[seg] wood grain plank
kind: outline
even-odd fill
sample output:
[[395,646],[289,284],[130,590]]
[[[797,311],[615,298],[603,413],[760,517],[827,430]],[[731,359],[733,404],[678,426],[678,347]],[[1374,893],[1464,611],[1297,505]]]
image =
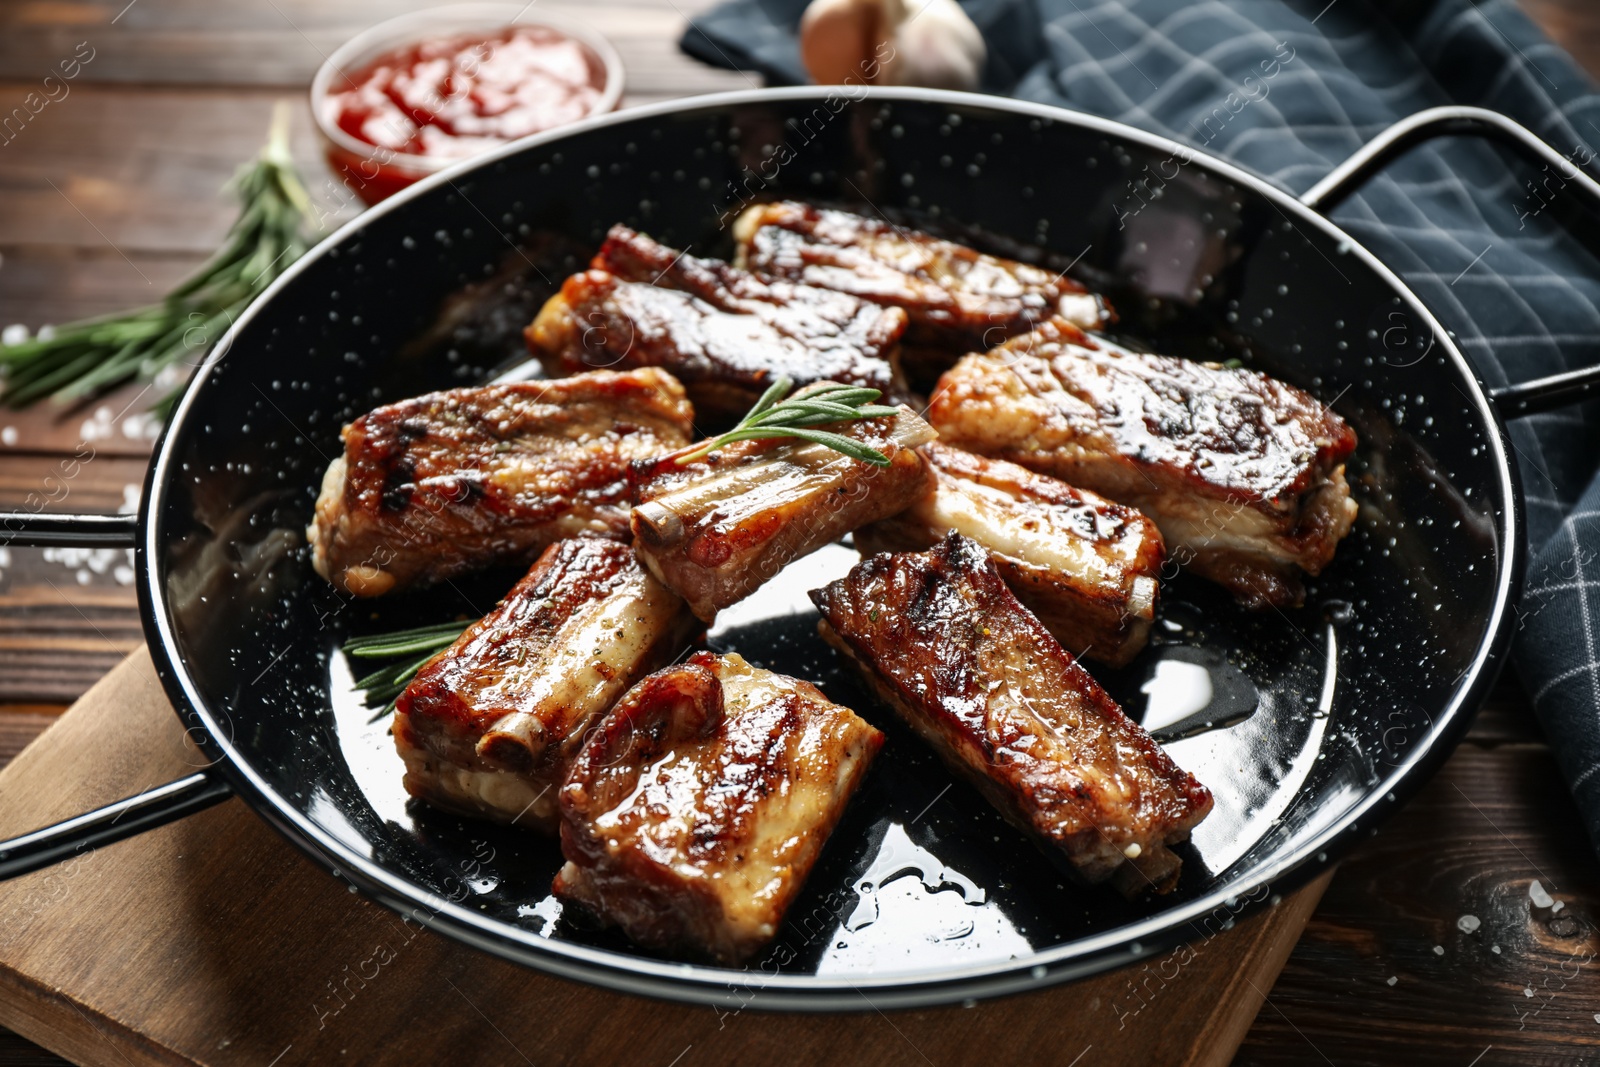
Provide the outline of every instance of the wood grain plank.
[[[290,149],[305,174],[322,222],[331,228],[355,216],[358,205],[321,162],[321,147],[303,96],[267,90],[132,89],[83,86],[54,113],[45,111],[0,153],[0,193],[7,207],[0,214],[0,247],[33,246],[90,250],[115,270],[114,257],[123,264],[116,281],[129,285],[130,304],[159,298],[171,281],[169,270],[159,279],[143,268],[151,254],[183,255],[182,266],[215,250],[238,212],[237,202],[222,190],[234,173],[257,153],[265,140],[276,100],[295,100]],[[106,130],[118,130],[116,151],[108,151],[101,141]],[[0,103],[23,88],[16,83],[0,83]]]
[[[8,703],[32,701],[72,701],[143,641],[129,553],[118,549],[84,550],[0,548],[0,701]],[[117,510],[113,507],[85,507],[89,510]]]
[[4,767],[58,718],[58,714],[42,713],[36,710],[21,710],[24,706],[0,706],[0,768]]
[[[66,111],[76,92],[86,85],[113,83],[280,86],[302,91],[326,56],[361,30],[394,15],[434,5],[416,0],[388,3],[327,4],[308,0],[286,0],[260,5],[143,1],[114,23],[110,20],[126,2],[72,4],[79,17],[71,20],[39,11],[39,5],[11,4],[0,8],[0,78],[25,82],[31,92],[64,61],[88,54],[58,105]],[[609,38],[622,57],[628,85],[633,92],[690,95],[750,84],[749,77],[695,63],[679,53],[676,43],[688,18],[716,0],[669,0],[663,3],[617,0],[576,3],[541,2],[539,10],[554,17],[585,24]],[[0,113],[23,102],[23,93],[0,93]],[[46,104],[39,114],[41,122],[57,104]]]
[[79,443],[72,452],[63,453],[10,449],[0,473],[0,507],[31,511],[74,512],[117,512],[125,503],[136,502],[148,462],[149,440],[128,438],[114,428],[108,404],[105,419],[97,419],[92,412],[79,427]]
[[[87,403],[60,408],[46,401],[20,410],[0,408],[0,460],[9,465],[21,456],[46,457],[54,461],[57,469],[62,461],[85,455],[90,447],[97,457],[148,457],[159,426],[149,414],[150,406],[163,392],[162,387],[133,383]],[[45,488],[41,482],[20,481],[0,506],[19,506],[29,493]],[[48,463],[45,473],[51,473]]]
[[[47,324],[61,324],[75,319],[109,314],[145,305],[177,285],[203,263],[207,254],[198,250],[173,253],[148,253],[134,250],[127,258],[103,241],[99,248],[68,243],[0,244],[0,327],[15,323],[27,326],[30,333]],[[56,227],[63,238],[70,238],[75,232],[64,215]],[[0,214],[0,231],[10,223],[10,214]],[[63,201],[59,207],[70,213],[71,208]],[[7,171],[0,166],[0,182]],[[220,224],[224,231],[229,220],[223,219]]]
[[1545,741],[1542,729],[1523,688],[1514,671],[1507,669],[1473,720],[1468,735],[1468,740],[1481,746],[1515,743],[1537,744]]
[[11,1031],[0,1028],[0,1067],[71,1067],[70,1062],[54,1054],[42,1049]]
[[[275,103],[288,98],[294,105],[290,144],[316,208],[314,222],[330,230],[355,217],[361,205],[327,167],[304,97],[269,89],[194,89],[82,86],[55,113],[45,111],[10,144],[0,147],[0,260],[0,323],[19,322],[32,326],[154,301],[216,248],[237,214],[237,202],[222,190],[232,175],[262,147]],[[0,104],[27,88],[24,83],[0,82]],[[117,151],[109,153],[99,141],[106,129],[118,130]],[[632,94],[627,100],[655,102],[676,94],[660,92]],[[47,304],[34,306],[39,294],[47,294]]]
[[[0,702],[72,701],[142,641],[130,549],[41,549],[0,547]],[[117,513],[135,503],[147,461],[148,439],[127,439],[110,419],[89,414],[78,428],[79,444],[66,454],[8,449],[0,466],[0,507],[31,511]]]
[[[1330,1061],[1342,1067],[1479,1063],[1478,1067],[1593,1063],[1600,1042],[1600,868],[1551,753],[1541,745],[1463,746],[1434,780],[1367,844],[1345,861],[1237,1058],[1241,1067],[1262,1067]],[[1536,880],[1562,907],[1542,906],[1529,891]]]

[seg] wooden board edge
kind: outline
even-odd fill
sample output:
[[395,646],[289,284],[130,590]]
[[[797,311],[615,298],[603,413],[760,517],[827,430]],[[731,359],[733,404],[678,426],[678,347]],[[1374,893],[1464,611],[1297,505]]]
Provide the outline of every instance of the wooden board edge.
[[1219,1003],[1236,1005],[1232,1012],[1213,1012],[1205,1025],[1195,1036],[1182,1067],[1228,1067],[1242,1045],[1335,873],[1338,868],[1334,866],[1281,901],[1269,917],[1273,929],[1293,933],[1293,937],[1267,936],[1257,938],[1229,983],[1229,988],[1219,999]]
[[7,968],[0,968],[0,1024],[22,1037],[82,1067],[195,1067],[190,1059],[178,1055],[147,1036],[85,1006],[63,992],[46,987]]

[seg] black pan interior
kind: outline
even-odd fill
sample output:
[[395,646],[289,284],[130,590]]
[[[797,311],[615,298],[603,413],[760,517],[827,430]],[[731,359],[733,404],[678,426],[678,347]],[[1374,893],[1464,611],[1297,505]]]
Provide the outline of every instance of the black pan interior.
[[[1156,645],[1124,672],[1092,668],[1133,714],[1180,718],[1170,752],[1217,794],[1218,807],[1187,850],[1183,883],[1170,898],[1132,903],[1072,884],[857,688],[818,639],[804,591],[848,569],[854,553],[837,546],[793,566],[757,598],[725,614],[709,641],[764,665],[812,679],[889,731],[889,743],[760,972],[794,977],[787,990],[886,980],[903,988],[976,973],[1058,974],[1204,932],[1193,919],[1227,895],[1260,902],[1326,862],[1337,830],[1368,797],[1401,793],[1462,725],[1451,711],[1476,671],[1509,566],[1500,546],[1511,506],[1495,425],[1445,339],[1364,255],[1235,177],[1097,127],[979,102],[872,98],[858,103],[823,96],[716,102],[641,115],[518,151],[362,219],[258,308],[192,395],[166,445],[150,581],[187,683],[173,690],[200,699],[202,719],[255,778],[267,813],[337,869],[392,902],[458,902],[479,943],[534,963],[624,983],[653,959],[548,899],[556,844],[406,805],[384,724],[368,725],[336,649],[347,635],[484,611],[516,576],[496,573],[430,593],[376,603],[344,599],[312,573],[302,532],[343,422],[381,402],[484,379],[515,358],[530,313],[619,220],[702,255],[728,251],[727,223],[746,199],[788,196],[839,203],[955,234],[991,250],[1036,257],[1110,290],[1127,335],[1159,350],[1198,358],[1239,359],[1310,389],[1356,425],[1363,441],[1350,473],[1362,509],[1357,528],[1299,611],[1245,614],[1209,585],[1180,576],[1166,583]],[[726,986],[729,972],[680,967],[683,988]],[[375,870],[415,888],[374,886]]]

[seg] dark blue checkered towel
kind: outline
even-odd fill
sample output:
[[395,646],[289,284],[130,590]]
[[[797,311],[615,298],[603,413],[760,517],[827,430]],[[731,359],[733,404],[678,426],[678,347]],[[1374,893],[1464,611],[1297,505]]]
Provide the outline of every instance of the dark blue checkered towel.
[[[1441,103],[1477,105],[1508,114],[1566,154],[1600,147],[1600,97],[1587,77],[1507,0],[1443,0],[1377,5],[1359,0],[961,0],[990,43],[984,89],[1093,113],[1206,148],[1299,193],[1394,120]],[[1499,385],[1600,363],[1600,264],[1545,219],[1525,224],[1522,182],[1489,147],[1463,140],[1437,143],[1408,154],[1335,213],[1339,223],[1395,270],[1455,333],[1487,382]],[[1532,558],[1515,660],[1595,841],[1600,848],[1600,458],[1600,420],[1591,407],[1524,419],[1510,429],[1526,486]],[[793,34],[805,0],[733,0],[698,18],[681,42],[688,53],[714,64],[763,72],[775,84],[807,81]],[[1214,132],[1199,122],[1283,41],[1295,49],[1270,94]]]

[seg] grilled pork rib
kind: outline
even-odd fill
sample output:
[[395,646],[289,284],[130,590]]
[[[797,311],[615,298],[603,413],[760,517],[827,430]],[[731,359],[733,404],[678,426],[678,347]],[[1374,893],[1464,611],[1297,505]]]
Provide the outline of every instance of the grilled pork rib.
[[525,331],[529,347],[556,374],[596,367],[662,367],[682,380],[702,417],[726,422],[742,415],[777,377],[786,376],[800,385],[827,379],[869,386],[897,399],[905,392],[895,363],[906,316],[845,294],[784,281],[766,281],[718,261],[683,254],[622,226],[614,227],[588,271],[571,276]]
[[555,833],[558,819],[557,792],[587,732],[639,678],[671,659],[688,642],[695,624],[685,605],[645,571],[626,544],[583,537],[553,544],[496,608],[420,671],[398,700],[393,733],[406,766],[405,786],[410,794],[442,808]]
[[953,532],[929,553],[878,554],[859,563],[847,577],[810,594],[824,616],[819,629],[859,670],[868,683],[954,770],[969,779],[1011,822],[1036,835],[1088,883],[1111,880],[1123,893],[1167,892],[1175,885],[1182,862],[1168,847],[1184,840],[1212,808],[1212,796],[1131,720],[1009,590],[984,547]]
[[1301,571],[1316,576],[1330,561],[1358,511],[1345,479],[1344,462],[1358,441],[1342,419],[1305,392],[1257,372],[1128,351],[1059,321],[986,352],[966,356],[942,378],[927,414],[944,443],[1026,466],[1142,510],[1158,523],[1172,558],[1229,589],[1240,602],[1252,608],[1298,604],[1303,598]]
[[553,884],[556,896],[582,905],[644,946],[683,950],[730,966],[747,959],[774,936],[884,737],[877,730],[803,681],[753,668],[740,657],[699,652],[686,663],[649,676],[626,695],[579,754],[560,796],[562,850],[567,860]]
[[902,510],[932,489],[931,473],[916,448],[935,436],[927,424],[902,406],[896,415],[826,427],[866,444],[891,460],[888,466],[872,465],[818,444],[792,440],[737,441],[698,461],[679,465],[672,456],[635,466],[637,504],[631,516],[636,550],[659,580],[685,598],[697,616],[710,623],[720,609],[742,600],[789,563],[863,525]]
[[435,582],[496,562],[530,561],[553,540],[586,533],[626,540],[630,462],[679,448],[689,441],[694,416],[680,385],[669,375],[653,368],[622,373],[596,372],[559,380],[448,390],[380,407],[343,428],[345,451],[327,470],[308,535],[318,573],[355,596],[377,596],[408,585]]
[[963,352],[986,348],[1058,315],[1091,330],[1112,321],[1107,304],[1074,281],[1040,267],[979,253],[965,246],[865,216],[793,202],[754,205],[742,213],[733,226],[740,266],[762,275],[833,289],[879,304],[904,309],[909,316],[907,343]]
[[1123,665],[1144,647],[1154,614],[1160,568],[1165,556],[1161,535],[1154,524],[1141,513],[1005,461],[987,459],[935,442],[921,448],[936,478],[935,490],[900,514],[855,531],[854,542],[863,554],[931,548],[951,529],[983,544],[1012,591],[1069,650],[1115,666]]

